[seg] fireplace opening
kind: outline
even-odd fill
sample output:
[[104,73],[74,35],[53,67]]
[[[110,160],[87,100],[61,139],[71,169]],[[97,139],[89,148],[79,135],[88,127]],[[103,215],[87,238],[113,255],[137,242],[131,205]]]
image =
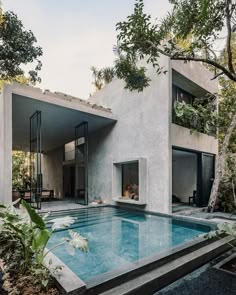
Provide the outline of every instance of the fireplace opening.
[[133,200],[139,201],[139,165],[138,161],[134,161],[136,162],[125,163],[121,164],[122,182],[121,187],[122,185],[121,191],[122,189],[122,197],[125,198]]

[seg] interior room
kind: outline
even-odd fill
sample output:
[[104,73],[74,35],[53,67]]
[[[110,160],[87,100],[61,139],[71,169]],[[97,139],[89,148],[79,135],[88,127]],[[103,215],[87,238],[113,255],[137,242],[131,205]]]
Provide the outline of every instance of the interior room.
[[195,153],[173,149],[172,154],[172,204],[175,205],[182,204],[191,205],[195,205],[196,201],[197,181],[197,154]]

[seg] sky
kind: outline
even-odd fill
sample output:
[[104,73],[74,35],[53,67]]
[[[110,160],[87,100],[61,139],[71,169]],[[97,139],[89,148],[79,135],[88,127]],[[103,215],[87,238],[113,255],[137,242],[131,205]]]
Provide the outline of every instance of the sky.
[[[43,66],[40,75],[42,81],[38,86],[43,89],[62,92],[84,99],[88,98],[90,93],[94,91],[92,84],[93,79],[90,67],[95,66],[99,68],[113,65],[114,57],[112,49],[116,42],[116,37],[117,33],[115,29],[116,23],[123,20],[132,13],[135,0],[2,0],[4,10],[10,10],[16,13],[26,29],[32,31],[37,39],[38,43],[43,49],[43,55],[41,59]],[[163,17],[170,7],[168,0],[144,0],[146,12],[152,15],[153,19]]]

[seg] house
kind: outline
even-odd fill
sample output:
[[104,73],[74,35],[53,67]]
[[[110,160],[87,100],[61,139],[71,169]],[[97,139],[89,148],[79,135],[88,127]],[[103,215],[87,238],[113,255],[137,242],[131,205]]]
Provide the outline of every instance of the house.
[[[185,63],[178,61],[172,61],[163,55],[160,59],[160,64],[167,70],[167,74],[157,75],[154,69],[148,69],[148,74],[151,78],[150,86],[142,92],[131,92],[125,89],[123,81],[115,79],[87,101],[82,100],[60,93],[54,93],[19,84],[5,85],[0,97],[0,202],[11,202],[12,194],[11,172],[12,150],[31,150],[31,204],[40,207],[39,196],[43,187],[44,195],[48,190],[57,198],[73,198],[84,205],[98,197],[107,203],[132,206],[163,213],[172,213],[172,197],[186,203],[195,201],[198,207],[207,205],[214,175],[214,164],[218,149],[217,139],[202,133],[192,132],[187,128],[172,123],[173,100],[180,99],[185,101],[217,92],[217,80],[211,80],[213,75],[203,66],[197,62]],[[190,198],[196,190],[196,200]]]

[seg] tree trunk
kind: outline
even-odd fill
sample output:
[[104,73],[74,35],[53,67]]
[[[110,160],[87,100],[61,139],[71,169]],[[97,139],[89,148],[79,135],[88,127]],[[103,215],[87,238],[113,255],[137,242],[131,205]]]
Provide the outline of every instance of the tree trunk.
[[218,198],[218,193],[220,182],[224,174],[225,170],[225,162],[227,154],[227,152],[231,136],[236,126],[236,114],[234,114],[231,121],[230,125],[227,130],[221,149],[221,150],[216,161],[215,177],[212,188],[211,193],[208,204],[208,212],[213,212]]

